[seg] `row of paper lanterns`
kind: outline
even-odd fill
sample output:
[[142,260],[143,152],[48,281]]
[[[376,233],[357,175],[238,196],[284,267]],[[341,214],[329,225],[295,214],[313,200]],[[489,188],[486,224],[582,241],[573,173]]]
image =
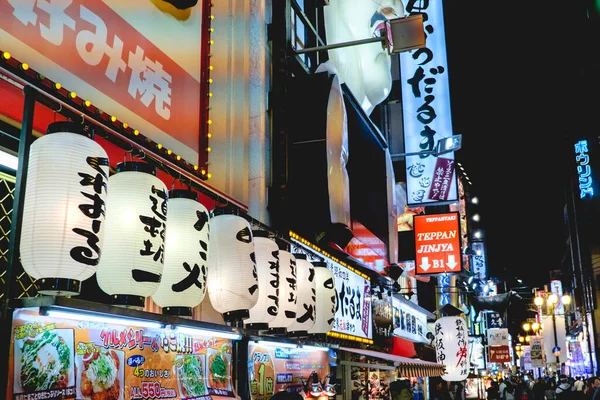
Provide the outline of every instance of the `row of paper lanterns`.
[[335,288],[333,275],[328,268],[315,266],[302,255],[294,255],[282,249],[263,232],[253,232],[247,220],[235,215],[220,215],[212,217],[193,192],[185,190],[168,191],[164,183],[157,177],[155,168],[144,162],[124,162],[117,165],[115,174],[109,177],[109,165],[107,153],[91,136],[78,131],[78,126],[68,122],[49,124],[47,134],[32,143],[30,150],[21,232],[20,255],[24,270],[35,279],[40,293],[55,295],[77,295],[80,283],[95,274],[100,288],[112,297],[114,304],[142,308],[146,297],[151,297],[165,312],[185,314],[203,301],[206,291],[215,310],[223,314],[226,320],[243,320],[247,326],[261,328],[286,328],[288,332],[326,333],[332,328],[335,310]]

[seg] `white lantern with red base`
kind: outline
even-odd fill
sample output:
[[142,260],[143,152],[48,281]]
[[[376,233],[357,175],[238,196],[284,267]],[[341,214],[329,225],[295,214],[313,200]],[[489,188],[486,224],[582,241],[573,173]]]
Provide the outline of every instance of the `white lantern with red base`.
[[259,290],[258,279],[255,261],[255,253],[253,237],[250,225],[244,218],[234,215],[219,215],[213,217],[210,221],[211,230],[210,234],[209,247],[207,292],[214,309],[223,315],[225,321],[235,325],[249,317],[249,310],[257,304],[259,296]]
[[96,271],[101,255],[104,240],[107,187],[109,168],[108,156],[102,147],[94,141],[91,132],[84,132],[80,124],[64,121],[49,124],[46,135],[34,141],[30,148],[23,211],[20,246],[20,257],[24,270],[36,280],[37,289],[39,294],[71,296],[80,294],[80,282],[91,277]]
[[209,233],[209,213],[205,206],[198,202],[198,194],[190,190],[175,189],[169,192],[167,223],[166,227],[164,266],[161,281],[156,291],[152,296],[153,301],[162,308],[163,314],[187,317],[192,316],[192,309],[201,303],[205,296],[206,288]]
[[445,373],[441,378],[447,381],[462,381],[466,379],[469,373],[468,340],[468,329],[464,318],[457,316],[445,316],[436,320],[434,327],[435,336],[434,341],[434,346],[436,350],[436,354],[437,362],[445,366]]
[[167,203],[168,197],[166,186],[156,175],[156,168],[144,162],[124,162],[116,165],[116,173],[109,178],[110,191],[107,198],[107,209],[104,250],[97,270],[97,280],[101,289],[111,296],[114,305],[140,309],[144,307],[145,298],[152,295],[158,287],[163,269],[165,232],[167,217]]

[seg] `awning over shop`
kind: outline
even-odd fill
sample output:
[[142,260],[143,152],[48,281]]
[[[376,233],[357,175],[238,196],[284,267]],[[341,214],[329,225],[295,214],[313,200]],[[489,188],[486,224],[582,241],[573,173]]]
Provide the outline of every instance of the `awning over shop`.
[[369,357],[377,358],[393,362],[398,369],[399,375],[403,377],[427,377],[440,376],[444,374],[445,365],[414,358],[408,358],[386,353],[363,349],[343,347],[339,347],[340,350],[351,352]]

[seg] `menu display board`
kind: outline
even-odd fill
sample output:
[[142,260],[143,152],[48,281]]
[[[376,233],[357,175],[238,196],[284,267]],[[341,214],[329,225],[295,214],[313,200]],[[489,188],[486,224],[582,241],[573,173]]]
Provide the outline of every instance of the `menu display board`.
[[300,348],[277,347],[259,342],[249,344],[248,371],[250,390],[252,400],[269,400],[276,393],[283,391],[295,391],[303,393],[306,384],[313,371],[317,374],[319,381],[324,381],[325,377],[329,374],[328,351]]
[[135,320],[123,320],[126,324],[113,323],[107,315],[106,322],[87,321],[84,313],[79,319],[65,319],[40,315],[37,308],[15,310],[13,319],[12,340],[7,397],[16,400],[45,399],[54,398],[100,400],[188,399],[205,400],[223,397],[235,397],[231,380],[231,340],[183,333],[176,330],[135,326]]

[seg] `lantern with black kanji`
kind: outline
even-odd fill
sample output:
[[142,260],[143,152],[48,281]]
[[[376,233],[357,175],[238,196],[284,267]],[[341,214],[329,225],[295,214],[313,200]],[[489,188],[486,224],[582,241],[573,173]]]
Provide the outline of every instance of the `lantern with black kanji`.
[[249,222],[240,216],[223,214],[212,217],[210,223],[211,228],[209,244],[208,272],[207,289],[210,301],[216,311],[223,314],[224,319],[228,322],[238,322],[248,318],[250,309],[257,304],[259,296],[259,289],[257,272],[255,262],[255,253],[253,236]]
[[279,271],[279,248],[276,242],[268,237],[268,232],[264,231],[257,230],[253,231],[256,265],[259,287],[257,304],[249,310],[249,318],[243,322],[248,328],[259,329],[268,329],[268,323],[274,320],[279,311],[280,278]]
[[80,294],[80,283],[94,274],[100,259],[104,240],[107,187],[109,168],[108,156],[102,147],[94,141],[92,133],[84,131],[81,124],[63,121],[50,124],[45,135],[34,141],[30,148],[22,218],[20,248],[21,262],[25,271],[36,280],[36,286],[39,294],[71,296]]
[[315,269],[312,263],[308,261],[306,255],[302,254],[295,254],[296,262],[297,282],[296,320],[286,330],[294,336],[306,336],[309,330],[314,326],[315,322],[316,290],[315,283]]
[[209,219],[209,213],[205,206],[198,202],[198,194],[189,190],[176,189],[169,192],[168,209],[165,242],[164,266],[161,281],[156,291],[152,296],[153,301],[162,308],[163,314],[178,315],[187,317],[192,315],[192,308],[200,304],[205,297],[208,265]]
[[287,251],[279,249],[279,276],[280,280],[279,289],[279,311],[277,315],[269,324],[269,329],[275,333],[285,333],[285,329],[295,322],[296,317],[297,297],[297,284],[296,261],[295,257]]
[[468,340],[468,330],[464,318],[457,316],[445,316],[436,320],[434,327],[435,336],[434,341],[434,346],[436,350],[436,354],[437,362],[445,366],[445,374],[441,377],[447,381],[461,381],[466,379],[469,373]]
[[329,270],[324,262],[314,262],[316,298],[315,313],[315,324],[307,333],[316,335],[325,334],[332,329],[335,318],[336,300],[335,279],[333,273]]
[[164,259],[164,243],[166,230],[168,193],[164,184],[156,175],[156,169],[147,163],[139,162],[122,162],[116,166],[116,173],[109,178],[110,191],[107,197],[107,208],[104,250],[97,270],[97,280],[101,289],[111,296],[114,305],[136,308],[143,308],[146,297],[151,296],[157,289],[162,275]]

